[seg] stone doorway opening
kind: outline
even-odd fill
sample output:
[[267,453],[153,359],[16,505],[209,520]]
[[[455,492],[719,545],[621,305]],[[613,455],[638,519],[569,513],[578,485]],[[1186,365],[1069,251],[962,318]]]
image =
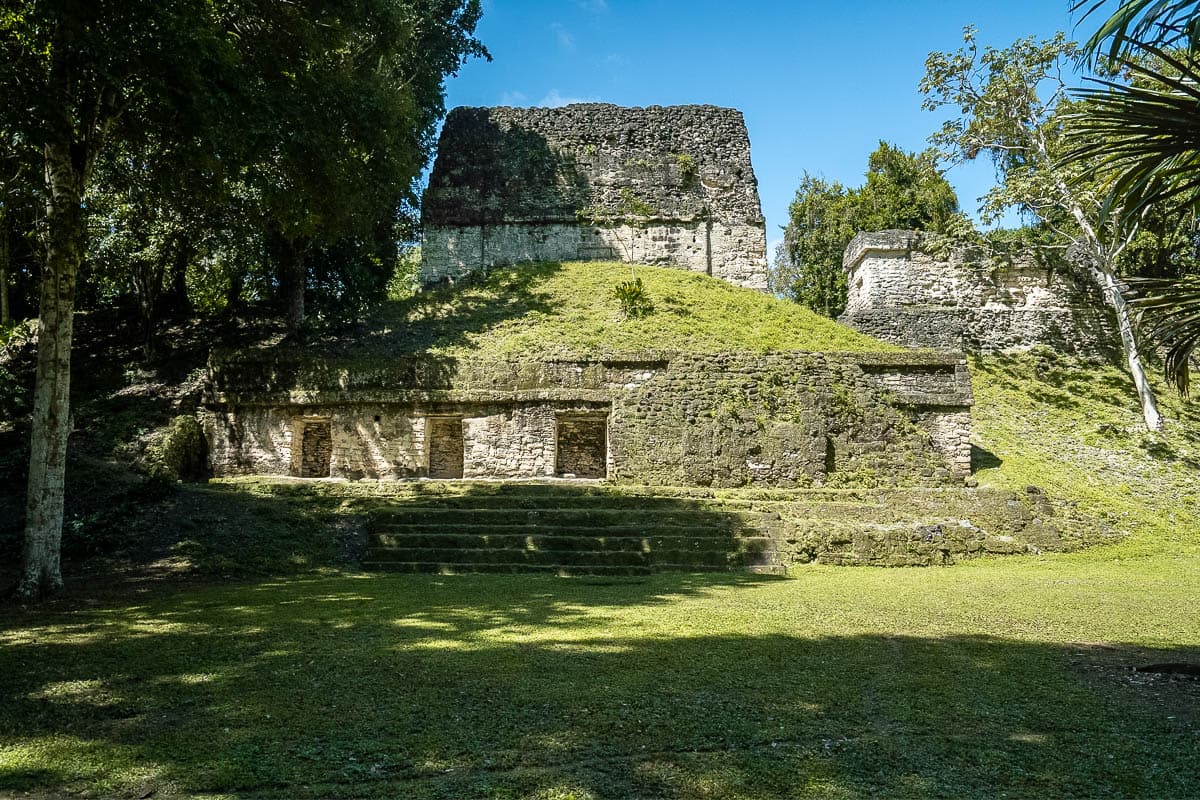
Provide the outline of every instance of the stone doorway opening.
[[332,440],[331,421],[327,419],[304,419],[298,423],[300,441],[299,460],[297,471],[298,476],[304,478],[324,478],[330,476],[333,447]]
[[556,436],[556,476],[597,479],[607,478],[607,414],[564,414],[557,417]]
[[463,419],[458,416],[428,417],[429,465],[428,474],[429,478],[450,479],[463,479],[464,458]]

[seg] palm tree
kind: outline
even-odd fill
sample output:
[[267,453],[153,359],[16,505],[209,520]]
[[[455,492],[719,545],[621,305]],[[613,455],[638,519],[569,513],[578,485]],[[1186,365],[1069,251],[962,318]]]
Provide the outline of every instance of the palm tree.
[[[1200,0],[1117,0],[1117,7],[1084,45],[1085,54],[1093,59],[1100,54],[1105,43],[1109,43],[1107,56],[1113,59],[1129,54],[1149,45],[1162,49],[1185,46],[1192,51],[1200,39]],[[1110,5],[1109,0],[1074,0],[1071,6],[1072,13],[1082,11],[1081,23],[1093,14]]]
[[[1135,225],[1151,208],[1181,214],[1200,212],[1200,60],[1196,59],[1200,38],[1200,0],[1123,0],[1085,44],[1085,56],[1094,61],[1102,57],[1132,79],[1125,83],[1100,78],[1098,86],[1080,91],[1084,111],[1071,121],[1085,143],[1068,154],[1064,162],[1090,162],[1111,179],[1104,211]],[[1173,281],[1129,280],[1142,334],[1166,350],[1165,377],[1186,396],[1190,379],[1189,361],[1200,342],[1200,278],[1186,278]],[[1083,11],[1083,19],[1110,4],[1105,0],[1075,0],[1072,11]]]
[[1188,396],[1190,380],[1189,362],[1200,342],[1200,278],[1193,276],[1170,281],[1158,279],[1131,279],[1129,283],[1136,294],[1131,303],[1138,309],[1143,333],[1165,349],[1164,365],[1166,376],[1183,396]]

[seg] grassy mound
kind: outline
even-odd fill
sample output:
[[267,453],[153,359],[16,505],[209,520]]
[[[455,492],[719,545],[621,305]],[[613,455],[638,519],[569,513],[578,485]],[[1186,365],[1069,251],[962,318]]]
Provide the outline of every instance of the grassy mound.
[[1160,405],[1169,421],[1162,433],[1145,430],[1133,384],[1126,371],[1117,367],[1083,364],[1040,347],[1028,355],[972,357],[971,368],[976,404],[973,414],[975,436],[974,467],[981,484],[1013,489],[1034,484],[1060,500],[1078,505],[1085,512],[1103,517],[1116,531],[1130,535],[1117,549],[1101,548],[1092,557],[1103,559],[1200,552],[1200,405],[1183,401],[1159,381],[1154,381]]
[[[703,275],[675,269],[613,263],[575,262],[526,265],[498,270],[485,277],[421,293],[411,298],[386,304],[367,327],[345,342],[357,352],[416,353],[504,358],[525,354],[552,355],[590,355],[651,349],[702,352],[731,350],[884,351],[897,348],[856,332],[792,303]],[[630,279],[632,271],[641,279],[654,309],[645,316],[626,319],[613,292],[618,283]]]

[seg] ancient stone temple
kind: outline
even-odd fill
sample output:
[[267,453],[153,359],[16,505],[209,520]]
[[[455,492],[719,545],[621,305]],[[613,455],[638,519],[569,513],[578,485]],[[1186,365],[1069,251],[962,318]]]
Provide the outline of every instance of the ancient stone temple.
[[744,287],[766,290],[766,237],[746,126],[739,110],[702,105],[632,108],[603,104],[580,104],[557,108],[456,108],[448,114],[440,139],[437,158],[423,203],[422,281],[426,283],[459,277],[496,266],[539,261],[609,260],[678,267],[711,275]]
[[461,360],[423,356],[397,357],[367,365],[324,360],[302,352],[241,352],[213,356],[204,418],[213,473],[359,478],[601,479],[649,486],[788,487],[960,484],[970,470],[970,382],[962,356],[927,352],[711,354],[635,352],[601,358]]
[[912,231],[890,230],[858,234],[847,248],[844,261],[848,280],[848,304],[839,321],[877,338],[905,346],[988,353],[1021,351],[1043,344],[1065,354],[1088,358],[1104,357],[1118,341],[1114,321],[1095,285],[1065,264],[1039,262],[1031,253],[1000,260],[977,250],[959,248],[947,253],[931,253],[922,234]]

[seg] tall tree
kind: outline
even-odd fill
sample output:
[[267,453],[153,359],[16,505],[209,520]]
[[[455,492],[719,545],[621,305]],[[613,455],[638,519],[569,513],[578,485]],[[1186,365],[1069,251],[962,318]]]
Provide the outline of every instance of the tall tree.
[[[479,12],[479,0],[377,0],[354,4],[325,0],[176,0],[12,0],[0,12],[0,131],[17,136],[35,151],[42,180],[44,246],[25,544],[18,595],[32,597],[61,587],[60,548],[69,411],[70,359],[76,282],[84,249],[96,168],[103,158],[123,149],[145,157],[145,142],[154,141],[221,165],[220,180],[248,182],[259,164],[258,191],[330,162],[359,181],[314,181],[293,199],[287,218],[306,220],[298,229],[304,234],[314,213],[304,203],[338,203],[349,218],[365,207],[361,198],[374,192],[371,169],[386,159],[404,159],[415,176],[426,152],[421,146],[442,108],[441,80],[469,55],[484,52],[472,34]],[[391,95],[355,92],[362,80],[378,72]],[[310,161],[267,159],[264,154],[285,152],[297,140]],[[380,151],[384,143],[409,143],[400,156]],[[390,126],[386,137],[367,127]],[[425,65],[407,73],[396,65]],[[355,107],[354,115],[337,111],[342,105]],[[399,173],[384,169],[384,182]],[[391,100],[383,111],[371,104]]]
[[771,288],[830,318],[842,313],[848,296],[842,258],[846,247],[858,231],[898,228],[943,232],[960,216],[955,192],[936,167],[932,153],[914,154],[883,141],[869,157],[864,186],[852,190],[806,173],[789,208],[789,219],[771,271]]
[[989,47],[979,50],[972,27],[964,31],[964,47],[953,53],[934,52],[927,58],[925,75],[920,84],[927,110],[952,109],[953,115],[930,140],[948,160],[965,161],[985,155],[991,158],[999,174],[999,184],[986,195],[982,209],[985,219],[995,219],[1007,209],[1017,207],[1060,236],[1063,246],[1070,246],[1083,256],[1086,268],[1115,312],[1128,367],[1136,388],[1147,428],[1157,430],[1163,425],[1154,393],[1147,380],[1129,308],[1116,272],[1117,261],[1134,232],[1102,216],[1102,202],[1094,185],[1077,179],[1083,164],[1066,170],[1058,161],[1072,143],[1063,134],[1063,116],[1072,112],[1064,76],[1064,63],[1079,56],[1079,48],[1061,33],[1047,40],[1022,39],[1002,50]]
[[861,230],[880,230],[893,228],[945,232],[959,213],[959,204],[955,192],[939,170],[933,152],[911,153],[881,140],[879,146],[869,157],[865,185],[855,194],[855,221]]
[[431,155],[435,125],[444,113],[444,79],[468,57],[488,55],[472,34],[481,10],[477,0],[430,0],[403,3],[376,1],[351,14],[332,4],[321,13],[300,17],[284,9],[268,18],[266,31],[285,31],[291,48],[303,57],[304,69],[284,74],[265,71],[261,92],[269,109],[243,129],[249,166],[242,177],[254,199],[278,266],[278,285],[290,328],[297,329],[306,317],[306,293],[314,266],[324,247],[339,246],[338,239],[371,239],[380,226],[394,224],[405,204],[416,201],[414,183]]
[[0,60],[5,78],[0,84],[1,127],[31,144],[38,154],[43,180],[45,253],[39,304],[38,347],[27,502],[27,530],[18,594],[29,598],[61,587],[59,559],[67,440],[70,428],[69,389],[76,279],[85,245],[87,191],[97,160],[112,141],[121,139],[131,127],[189,123],[217,91],[213,83],[228,42],[214,6],[203,2],[156,3],[151,0],[59,0],[8,3],[0,14]]
[[786,295],[797,302],[827,317],[834,318],[844,310],[847,292],[846,279],[842,265],[842,258],[846,247],[856,233],[852,195],[839,183],[805,174],[789,207],[788,222],[770,274],[772,291]]
[[[1084,12],[1084,20],[1106,8],[1110,11],[1086,44],[1084,54],[1093,64],[1106,57],[1124,71],[1126,80],[1103,79],[1081,93],[1086,107],[1070,120],[1074,134],[1084,142],[1063,156],[1066,163],[1096,165],[1102,179],[1108,180],[1104,209],[1126,226],[1147,228],[1164,217],[1191,221],[1191,242],[1178,244],[1177,253],[1196,252],[1195,220],[1200,213],[1200,74],[1197,52],[1200,45],[1200,0],[1125,0],[1114,4],[1101,0],[1076,0],[1072,9]],[[1164,366],[1167,379],[1185,396],[1190,384],[1190,361],[1200,343],[1200,281],[1193,275],[1176,273],[1133,282],[1140,296],[1134,299],[1146,334],[1167,351]]]

